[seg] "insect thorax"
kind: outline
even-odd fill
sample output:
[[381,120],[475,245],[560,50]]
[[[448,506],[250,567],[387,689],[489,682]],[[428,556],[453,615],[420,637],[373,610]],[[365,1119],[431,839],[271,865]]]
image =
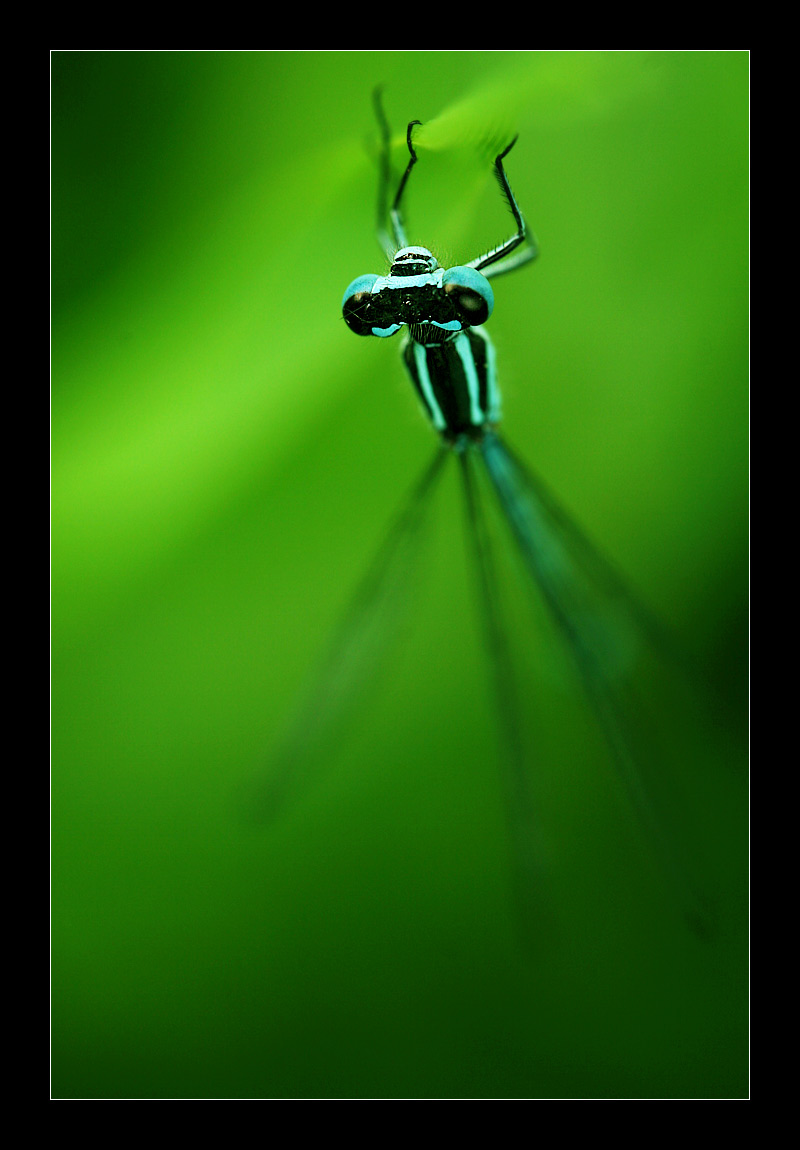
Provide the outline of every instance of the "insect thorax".
[[449,439],[465,435],[471,438],[479,437],[487,425],[495,425],[500,420],[500,399],[496,376],[494,349],[488,335],[480,328],[469,328],[438,344],[426,345],[416,340],[412,330],[403,348],[403,359],[416,390],[435,428]]

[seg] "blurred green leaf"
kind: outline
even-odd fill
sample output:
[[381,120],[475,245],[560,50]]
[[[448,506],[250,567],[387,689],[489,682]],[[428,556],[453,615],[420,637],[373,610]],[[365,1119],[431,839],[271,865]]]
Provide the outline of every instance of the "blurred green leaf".
[[504,391],[507,435],[677,631],[735,704],[746,674],[748,315],[748,54],[739,52],[551,53],[55,52],[52,57],[53,955],[53,1094],[58,1097],[740,1097],[747,1093],[747,971],[743,908],[746,804],[734,774],[709,793],[709,834],[728,885],[722,936],[703,947],[671,915],[590,721],[558,675],[537,683],[532,709],[552,853],[556,924],[534,957],[517,949],[491,706],[455,486],[439,502],[418,616],[391,668],[391,685],[366,707],[317,788],[269,833],[252,833],[237,820],[237,790],[263,767],[297,692],[393,514],[435,446],[391,345],[353,338],[339,318],[341,291],[355,275],[384,268],[374,236],[375,135],[369,94],[381,82],[402,165],[405,122],[420,118],[420,163],[408,199],[410,235],[447,261],[473,258],[511,230],[485,157],[519,131],[508,174],[543,251],[536,266],[498,283],[492,326]]

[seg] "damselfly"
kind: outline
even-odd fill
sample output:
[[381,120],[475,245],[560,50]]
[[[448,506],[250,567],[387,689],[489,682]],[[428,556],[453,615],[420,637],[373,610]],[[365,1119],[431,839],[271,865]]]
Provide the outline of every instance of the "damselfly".
[[319,743],[329,734],[379,662],[398,598],[402,595],[403,571],[427,504],[450,459],[456,459],[460,475],[502,730],[506,801],[522,891],[533,889],[540,878],[537,815],[529,787],[530,769],[520,718],[526,708],[512,663],[496,576],[496,561],[486,519],[484,475],[495,496],[533,591],[542,597],[603,732],[632,801],[664,865],[676,881],[687,916],[699,923],[702,912],[674,825],[675,808],[663,795],[666,773],[659,747],[641,738],[631,712],[635,681],[645,650],[672,656],[661,629],[628,591],[623,582],[499,434],[500,402],[494,348],[483,326],[492,314],[494,299],[490,280],[525,266],[539,253],[510,185],[504,166],[516,137],[494,158],[494,175],[515,223],[515,233],[496,247],[462,265],[442,268],[429,248],[408,245],[403,206],[410,176],[418,161],[413,135],[421,121],[409,122],[406,134],[408,160],[390,205],[391,137],[378,93],[375,102],[381,137],[377,236],[390,265],[388,273],[360,275],[345,290],[341,309],[348,328],[357,335],[390,338],[405,329],[401,355],[416,393],[439,438],[439,449],[417,484],[344,617],[300,716],[276,761],[261,797],[263,814],[270,816],[311,769]]

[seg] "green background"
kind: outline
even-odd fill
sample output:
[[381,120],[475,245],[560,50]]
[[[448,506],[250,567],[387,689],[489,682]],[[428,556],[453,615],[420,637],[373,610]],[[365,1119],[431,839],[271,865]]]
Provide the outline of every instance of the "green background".
[[547,901],[536,947],[518,944],[489,688],[454,476],[441,491],[418,596],[381,688],[358,698],[313,781],[269,828],[250,826],[240,796],[269,766],[269,749],[391,519],[435,444],[400,366],[398,341],[356,339],[341,323],[340,295],[354,276],[385,267],[374,237],[375,134],[369,93],[381,82],[401,164],[406,120],[424,121],[408,203],[409,235],[450,263],[470,260],[512,231],[485,157],[520,131],[507,171],[543,252],[537,264],[496,283],[493,319],[509,438],[675,630],[740,719],[746,674],[748,314],[748,55],[744,53],[55,53],[52,58],[52,408],[53,550],[52,779],[53,1087],[54,1097],[465,1097],[741,1097],[747,1094],[746,800],[740,764],[709,777],[704,814],[720,880],[720,929],[710,941],[694,937],[674,912],[580,700],[573,699],[557,654],[521,626],[516,641],[546,651],[530,693],[549,862]]

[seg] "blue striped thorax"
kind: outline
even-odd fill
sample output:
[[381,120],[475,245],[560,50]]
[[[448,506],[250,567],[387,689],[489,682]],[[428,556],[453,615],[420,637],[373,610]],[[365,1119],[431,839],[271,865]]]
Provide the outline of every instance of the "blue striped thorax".
[[341,303],[345,322],[356,334],[389,338],[406,325],[409,336],[402,355],[415,387],[436,430],[450,440],[462,435],[478,439],[486,426],[496,423],[500,416],[493,347],[480,326],[491,316],[494,300],[491,286],[485,276],[469,265],[442,269],[428,249],[408,246],[397,252],[388,276],[364,275],[351,282]]

